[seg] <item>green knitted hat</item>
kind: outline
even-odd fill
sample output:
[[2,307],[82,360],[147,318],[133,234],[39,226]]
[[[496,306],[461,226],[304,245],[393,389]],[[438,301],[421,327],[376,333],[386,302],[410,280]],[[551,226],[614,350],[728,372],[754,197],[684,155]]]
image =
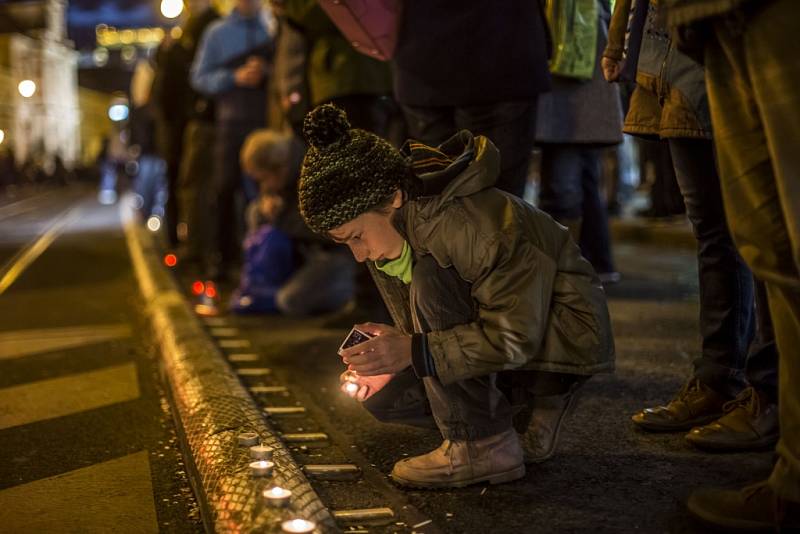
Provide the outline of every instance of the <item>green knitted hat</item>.
[[408,174],[408,164],[399,151],[379,136],[360,129],[351,129],[345,112],[331,104],[324,104],[313,109],[304,119],[303,131],[309,147],[304,159],[299,180],[299,207],[306,224],[316,233],[325,233],[384,203],[402,185]]

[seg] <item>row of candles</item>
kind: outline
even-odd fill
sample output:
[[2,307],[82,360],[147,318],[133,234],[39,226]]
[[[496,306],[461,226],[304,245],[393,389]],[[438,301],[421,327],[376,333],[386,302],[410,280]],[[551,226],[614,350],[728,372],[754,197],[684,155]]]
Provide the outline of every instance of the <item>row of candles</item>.
[[[249,464],[250,472],[253,477],[268,477],[274,474],[273,449],[263,444],[258,444],[260,439],[257,433],[244,433],[239,435],[239,444],[243,446],[249,446],[250,456],[254,461]],[[288,507],[292,495],[292,491],[278,486],[274,486],[268,489],[263,490],[262,496],[268,505],[277,508]],[[316,523],[307,519],[295,518],[282,522],[281,526],[283,532],[295,534],[307,534],[315,531]]]

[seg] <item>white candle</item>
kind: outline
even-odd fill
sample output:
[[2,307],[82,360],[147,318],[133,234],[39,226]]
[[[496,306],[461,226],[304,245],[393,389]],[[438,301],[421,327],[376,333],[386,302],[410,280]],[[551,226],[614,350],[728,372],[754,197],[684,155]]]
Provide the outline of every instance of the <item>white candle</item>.
[[260,438],[258,434],[254,432],[245,432],[238,435],[238,442],[240,446],[250,446],[255,445],[259,443]]
[[256,461],[249,464],[251,473],[253,476],[258,477],[270,476],[273,472],[274,464],[273,462],[264,460],[259,460],[261,461]]
[[359,389],[359,385],[353,382],[348,382],[345,387],[348,394],[353,395],[355,395]]
[[313,532],[316,528],[316,524],[312,521],[297,518],[282,522],[282,528],[283,532],[298,534],[305,534]]
[[257,460],[272,460],[273,456],[273,448],[262,444],[263,445],[256,445],[250,447],[250,457]]
[[291,497],[292,491],[276,486],[270,489],[264,490],[262,493],[263,496],[270,505],[274,507],[280,507],[287,506]]

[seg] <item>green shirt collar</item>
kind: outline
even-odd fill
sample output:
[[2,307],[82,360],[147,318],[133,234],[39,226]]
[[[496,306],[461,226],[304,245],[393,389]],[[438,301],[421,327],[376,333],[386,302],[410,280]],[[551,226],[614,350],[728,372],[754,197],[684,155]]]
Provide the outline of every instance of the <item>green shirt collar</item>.
[[384,262],[375,262],[376,268],[390,276],[398,278],[405,284],[410,284],[412,279],[413,256],[408,242],[404,241],[403,249],[401,255],[396,259]]

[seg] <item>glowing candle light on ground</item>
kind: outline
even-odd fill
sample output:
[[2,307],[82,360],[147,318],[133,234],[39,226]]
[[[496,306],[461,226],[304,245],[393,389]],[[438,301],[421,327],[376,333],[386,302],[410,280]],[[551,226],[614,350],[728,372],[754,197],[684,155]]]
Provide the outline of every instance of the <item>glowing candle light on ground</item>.
[[288,490],[277,486],[263,491],[262,494],[268,504],[274,507],[283,507],[288,505],[292,492]]
[[269,476],[273,473],[274,464],[273,462],[264,460],[259,460],[261,461],[256,461],[249,464],[251,473],[251,475],[257,477],[262,477]]
[[298,534],[304,534],[313,532],[317,526],[315,522],[303,519],[292,519],[282,523],[282,528],[283,532]]

